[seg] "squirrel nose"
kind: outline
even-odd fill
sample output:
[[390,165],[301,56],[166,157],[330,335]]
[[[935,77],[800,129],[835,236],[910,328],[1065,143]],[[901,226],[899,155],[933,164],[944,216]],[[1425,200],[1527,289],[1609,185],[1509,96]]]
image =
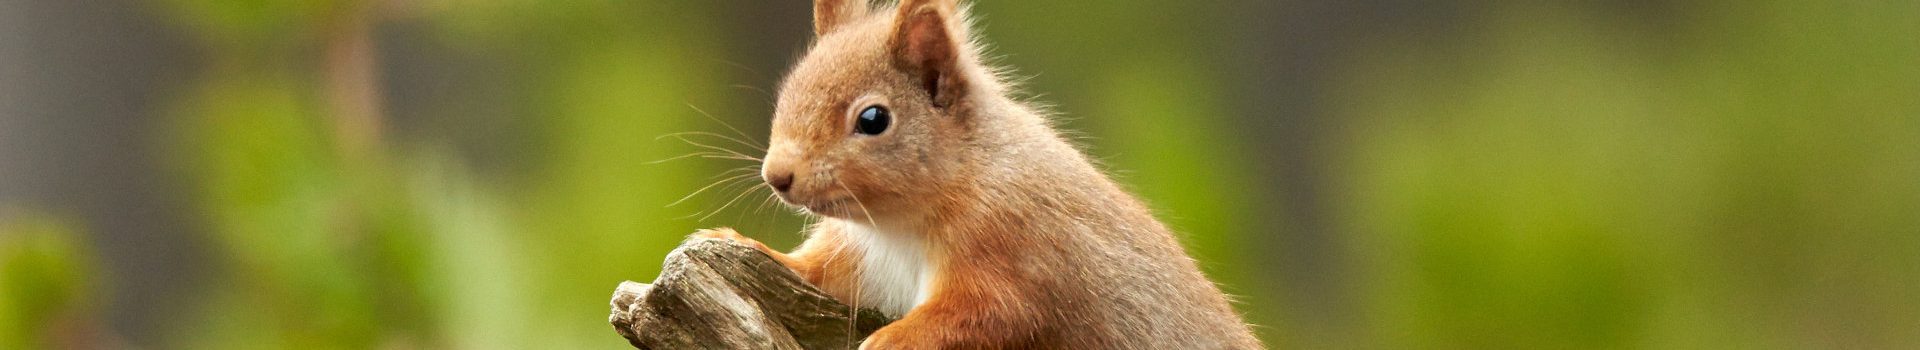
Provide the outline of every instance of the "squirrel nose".
[[794,175],[790,172],[769,172],[765,174],[765,179],[768,184],[773,187],[776,191],[784,193],[790,189],[793,181]]

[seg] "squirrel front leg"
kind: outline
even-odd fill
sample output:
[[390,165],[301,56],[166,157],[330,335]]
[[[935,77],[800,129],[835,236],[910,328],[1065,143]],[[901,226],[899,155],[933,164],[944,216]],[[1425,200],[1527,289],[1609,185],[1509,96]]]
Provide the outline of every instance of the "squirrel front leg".
[[714,229],[703,229],[691,234],[688,238],[723,239],[749,246],[766,254],[779,263],[793,271],[804,280],[824,290],[845,302],[849,302],[848,293],[851,288],[851,277],[852,263],[857,260],[853,253],[848,252],[840,241],[838,231],[822,230],[814,232],[808,240],[804,242],[791,253],[786,253],[773,249],[761,242],[745,236],[730,228],[716,228]]
[[777,262],[804,277],[808,275],[814,268],[809,262],[771,248],[755,239],[742,235],[732,228],[721,227],[723,228],[703,229],[699,230],[689,236],[689,238],[721,239],[731,241],[752,247],[766,254]]
[[1033,344],[1042,324],[1032,304],[1002,284],[976,280],[966,284],[950,283],[953,288],[944,289],[907,313],[901,319],[881,328],[864,340],[859,349],[993,349],[1045,347],[1045,344]]

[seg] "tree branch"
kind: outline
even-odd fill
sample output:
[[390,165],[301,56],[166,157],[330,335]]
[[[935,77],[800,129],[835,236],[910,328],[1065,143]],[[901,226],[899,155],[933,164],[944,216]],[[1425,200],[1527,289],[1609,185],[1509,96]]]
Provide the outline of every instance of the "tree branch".
[[804,281],[790,270],[756,249],[721,239],[691,239],[668,255],[660,275],[652,285],[626,281],[617,288],[612,299],[610,321],[616,331],[638,349],[686,349],[709,348],[742,349],[849,349],[890,320],[875,310],[862,308],[853,318],[849,318],[852,309]]

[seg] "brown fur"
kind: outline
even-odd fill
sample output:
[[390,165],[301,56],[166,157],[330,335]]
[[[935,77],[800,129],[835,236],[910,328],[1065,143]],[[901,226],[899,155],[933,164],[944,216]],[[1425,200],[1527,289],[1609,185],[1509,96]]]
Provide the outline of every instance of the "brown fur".
[[[877,237],[923,243],[924,249],[893,249],[924,253],[926,283],[917,285],[925,297],[894,323],[873,334],[862,348],[895,349],[1063,348],[1068,349],[1244,349],[1261,347],[1222,293],[1204,277],[1167,228],[1139,201],[1125,192],[1051,127],[1043,114],[1009,96],[1002,79],[983,64],[969,36],[964,13],[953,0],[906,0],[891,10],[870,10],[863,0],[817,0],[816,43],[782,85],[764,172],[793,176],[792,188],[780,194],[782,200],[820,216],[807,241],[789,255],[755,244],[815,284],[851,304],[889,302],[864,289],[862,273],[888,268],[863,261],[879,247],[919,247],[880,244]],[[855,115],[871,104],[891,109],[894,124],[880,135],[857,135],[852,131]],[[729,230],[703,231],[700,235],[753,242]]]

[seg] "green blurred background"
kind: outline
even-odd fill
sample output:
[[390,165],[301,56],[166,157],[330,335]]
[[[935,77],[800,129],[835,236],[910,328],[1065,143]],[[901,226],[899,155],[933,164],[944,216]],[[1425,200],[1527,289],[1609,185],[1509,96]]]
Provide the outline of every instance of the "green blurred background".
[[[982,0],[976,5],[981,31],[1001,55],[1123,181],[1159,210],[1271,346],[1281,348],[1920,348],[1920,1],[1506,1],[1290,0],[1151,1]],[[801,220],[738,185],[666,206],[743,162],[692,159],[650,164],[700,149],[660,135],[691,131],[731,133],[718,119],[764,141],[774,86],[810,39],[810,4],[803,0],[386,0],[0,0],[0,349],[76,348],[295,349],[614,349],[627,347],[605,322],[607,298],[618,281],[652,279],[664,254],[696,227],[732,226],[780,248],[798,243]]]

